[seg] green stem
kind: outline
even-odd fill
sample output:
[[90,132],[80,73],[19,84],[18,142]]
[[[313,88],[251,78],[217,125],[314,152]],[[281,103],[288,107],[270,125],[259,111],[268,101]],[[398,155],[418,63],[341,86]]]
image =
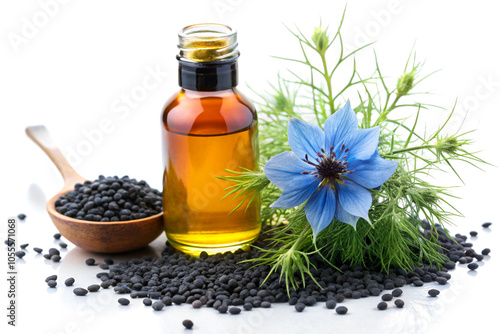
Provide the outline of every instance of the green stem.
[[435,148],[435,145],[421,145],[419,146],[418,146],[396,150],[390,153],[391,154],[397,154],[420,150],[425,149],[430,149]]
[[327,84],[328,92],[328,101],[330,109],[330,113],[333,114],[335,109],[334,108],[334,103],[332,91],[331,77],[328,70],[327,65],[325,54],[325,52],[321,52],[320,54],[323,65],[324,72],[324,76]]
[[310,225],[308,224],[302,231],[298,238],[296,240],[292,247],[289,251],[289,252],[293,253],[299,246],[304,239],[304,238],[309,230],[310,229]]

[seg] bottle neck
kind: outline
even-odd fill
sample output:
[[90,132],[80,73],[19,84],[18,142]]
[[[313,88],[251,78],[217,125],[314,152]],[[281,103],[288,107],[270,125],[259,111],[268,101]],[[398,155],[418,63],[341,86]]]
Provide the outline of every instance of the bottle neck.
[[179,86],[185,89],[197,91],[220,91],[230,89],[236,87],[238,83],[238,76],[237,57],[226,60],[223,60],[211,62],[200,62],[186,61],[177,56],[179,63]]

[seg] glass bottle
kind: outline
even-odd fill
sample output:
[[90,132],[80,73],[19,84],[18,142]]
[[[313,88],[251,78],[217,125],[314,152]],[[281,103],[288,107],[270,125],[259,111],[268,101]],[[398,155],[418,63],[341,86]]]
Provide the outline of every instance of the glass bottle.
[[249,206],[248,201],[232,212],[239,202],[230,196],[222,199],[231,183],[217,177],[231,175],[226,170],[238,171],[240,167],[256,170],[258,161],[257,126],[257,114],[251,102],[235,88],[238,84],[237,61],[238,57],[236,31],[225,25],[213,24],[199,24],[186,27],[179,32],[179,85],[181,89],[166,102],[162,116],[162,133],[164,165],[163,194],[164,224],[167,237],[172,246],[188,254],[197,255],[203,250],[210,254],[235,250],[251,244],[257,237],[260,231],[260,202],[257,197]]

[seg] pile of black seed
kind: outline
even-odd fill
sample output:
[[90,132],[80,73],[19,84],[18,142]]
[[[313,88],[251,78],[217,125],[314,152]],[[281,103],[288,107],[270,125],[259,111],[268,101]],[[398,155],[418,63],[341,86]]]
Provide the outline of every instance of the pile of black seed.
[[157,214],[162,211],[162,197],[161,192],[150,187],[144,180],[138,181],[127,176],[119,178],[118,176],[110,177],[105,177],[101,175],[94,181],[86,181],[82,184],[76,183],[74,189],[55,201],[55,207],[58,212],[66,216],[82,220],[106,222],[121,221],[125,221],[144,218]]
[[[242,308],[247,311],[255,307],[270,308],[272,303],[287,303],[295,306],[296,311],[301,312],[308,306],[312,306],[319,302],[326,302],[326,308],[335,309],[338,314],[346,314],[348,310],[343,306],[336,306],[347,298],[356,299],[381,295],[384,290],[392,290],[392,294],[382,294],[382,301],[376,306],[380,310],[385,310],[393,297],[400,297],[402,293],[401,287],[405,285],[422,286],[427,282],[436,282],[444,286],[451,277],[447,270],[455,268],[456,262],[474,264],[468,268],[472,270],[478,269],[475,261],[481,261],[491,251],[487,248],[480,254],[474,251],[466,236],[457,234],[452,239],[438,224],[434,230],[424,219],[422,225],[422,237],[437,236],[443,253],[449,260],[440,268],[434,265],[425,265],[409,271],[399,268],[391,269],[388,273],[372,268],[365,268],[361,265],[351,267],[346,264],[340,266],[340,272],[325,264],[319,256],[312,255],[309,260],[316,268],[312,267],[311,272],[315,279],[305,276],[305,287],[297,291],[291,290],[288,296],[284,282],[279,279],[280,272],[269,275],[270,267],[266,265],[252,267],[254,263],[242,262],[262,255],[255,247],[246,252],[241,250],[208,256],[204,251],[196,258],[177,252],[168,242],[160,258],[146,257],[125,262],[101,267],[110,270],[97,273],[102,288],[114,287],[116,294],[128,295],[132,298],[143,298],[143,304],[159,311],[165,307],[187,303],[195,308],[210,307],[221,313],[239,314]],[[265,240],[269,237],[265,229],[255,245],[261,248],[269,247]],[[393,302],[397,308],[403,308],[404,300],[398,299]],[[81,296],[84,291],[77,288],[74,293]],[[129,304],[120,297],[119,303],[124,306]],[[436,292],[431,290],[428,294],[437,296]]]

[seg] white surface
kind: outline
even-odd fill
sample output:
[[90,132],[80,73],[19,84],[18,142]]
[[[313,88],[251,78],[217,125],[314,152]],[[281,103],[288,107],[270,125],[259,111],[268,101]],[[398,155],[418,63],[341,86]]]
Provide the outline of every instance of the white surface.
[[[344,3],[328,1],[246,1],[228,0],[171,2],[161,1],[69,1],[51,9],[51,15],[45,23],[42,5],[50,0],[0,3],[1,40],[0,91],[1,172],[4,177],[0,199],[1,219],[24,212],[30,217],[19,228],[20,243],[29,242],[29,254],[19,264],[19,328],[8,328],[3,314],[2,326],[9,333],[85,333],[109,331],[185,332],[180,322],[187,317],[195,321],[195,331],[201,333],[299,333],[303,332],[370,333],[437,333],[445,329],[460,333],[473,331],[496,332],[499,292],[494,286],[500,269],[495,246],[499,244],[498,190],[500,185],[497,168],[486,166],[484,172],[460,165],[465,185],[455,191],[463,199],[452,201],[466,217],[457,220],[452,232],[480,231],[474,247],[478,250],[491,246],[492,254],[474,275],[461,266],[452,273],[452,279],[437,299],[426,298],[426,292],[432,285],[406,289],[403,295],[406,305],[401,311],[392,307],[383,313],[375,309],[378,297],[347,301],[348,315],[341,317],[319,305],[298,315],[289,305],[273,305],[272,309],[244,312],[240,316],[220,315],[209,309],[194,310],[189,307],[171,307],[155,313],[134,299],[129,307],[120,307],[111,289],[79,299],[62,283],[67,276],[76,277],[78,286],[86,286],[96,281],[94,275],[100,269],[84,266],[84,259],[92,255],[70,246],[59,265],[33,255],[32,246],[49,249],[56,231],[44,210],[44,202],[62,187],[61,178],[44,153],[25,136],[24,127],[44,123],[80,174],[92,178],[98,175],[128,175],[146,180],[155,187],[161,187],[160,110],[166,98],[177,89],[176,32],[185,25],[206,21],[223,22],[238,28],[241,54],[240,65],[241,89],[245,83],[262,92],[288,64],[272,59],[270,55],[299,56],[296,42],[281,24],[297,25],[309,36],[321,16],[324,25],[336,28]],[[451,108],[457,97],[459,109],[451,125],[458,126],[468,108],[467,128],[475,130],[476,146],[490,163],[500,165],[498,130],[500,97],[499,5],[493,1],[377,1],[349,2],[344,28],[344,41],[353,47],[373,39],[384,75],[395,81],[415,40],[419,58],[426,61],[426,72],[443,69],[420,88],[439,94],[428,97],[429,101]],[[25,26],[35,19],[40,27],[28,34],[17,52],[8,39],[27,32]],[[357,58],[360,71],[370,72],[373,60],[372,52],[368,50]],[[445,116],[440,110],[425,113],[429,129]],[[44,278],[53,273],[59,274],[59,288],[47,289]],[[443,185],[461,185],[451,174],[434,175]],[[142,89],[147,93],[127,106],[126,98]],[[484,220],[494,222],[490,234],[479,227]],[[149,250],[158,253],[164,240],[162,236]],[[0,288],[4,306],[6,286],[2,278]],[[0,228],[0,238],[5,240],[5,228]]]

